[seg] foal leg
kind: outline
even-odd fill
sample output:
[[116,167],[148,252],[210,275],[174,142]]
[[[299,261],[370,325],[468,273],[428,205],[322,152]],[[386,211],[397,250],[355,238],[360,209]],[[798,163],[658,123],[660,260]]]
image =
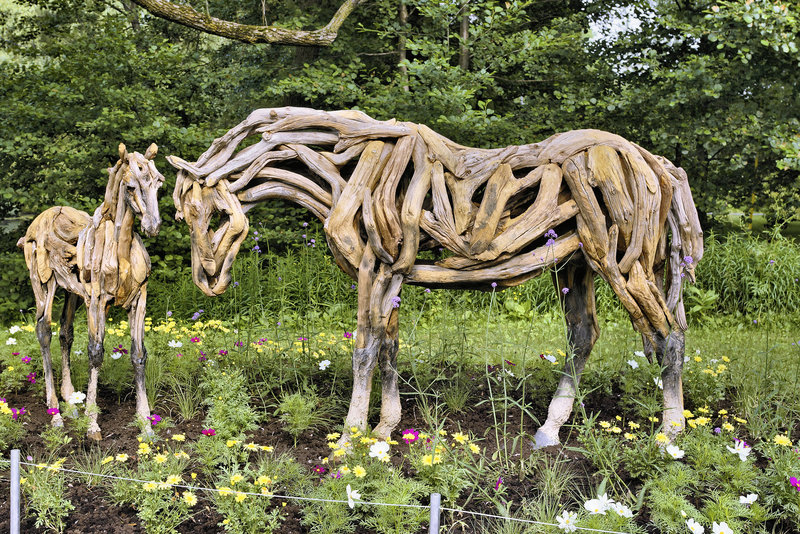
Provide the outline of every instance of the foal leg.
[[90,301],[87,313],[87,318],[89,337],[88,353],[89,363],[89,381],[86,399],[86,413],[89,418],[89,428],[86,435],[91,439],[98,441],[102,439],[100,428],[97,422],[98,412],[96,401],[99,372],[104,356],[104,341],[106,314],[105,303],[93,296]]
[[391,433],[399,424],[401,417],[401,408],[399,392],[397,365],[397,357],[399,346],[399,332],[398,309],[392,309],[388,324],[381,345],[379,357],[381,371],[382,391],[382,399],[380,421],[373,433],[380,439],[388,439]]
[[52,333],[51,326],[53,301],[56,289],[55,276],[51,276],[46,284],[41,284],[32,271],[31,278],[37,309],[36,334],[40,345],[43,363],[47,404],[49,410],[55,410],[51,422],[53,426],[63,427],[63,420],[58,411],[58,400],[55,388],[50,347]]
[[61,394],[63,399],[66,400],[73,394],[74,388],[71,381],[70,364],[70,355],[73,342],[73,324],[79,296],[73,293],[67,291],[60,321],[60,330],[59,334],[62,362],[62,375]]
[[[549,407],[546,421],[537,431],[534,437],[534,446],[538,448],[560,444],[558,434],[561,427],[568,419],[571,414],[575,396],[582,372],[593,346],[599,335],[599,329],[596,316],[594,281],[594,273],[584,261],[578,260],[557,273],[556,284],[564,310],[568,331],[568,339],[572,355],[567,356],[562,377]],[[565,295],[564,289],[568,290]]]
[[[136,393],[136,412],[141,424],[147,424],[147,418],[151,415],[147,397],[145,379],[145,368],[147,356],[147,352],[143,342],[144,336],[144,324],[146,309],[146,283],[141,287],[139,295],[135,298],[128,311],[131,337],[131,345],[130,356],[134,371],[134,381]],[[151,427],[147,426],[148,432]]]

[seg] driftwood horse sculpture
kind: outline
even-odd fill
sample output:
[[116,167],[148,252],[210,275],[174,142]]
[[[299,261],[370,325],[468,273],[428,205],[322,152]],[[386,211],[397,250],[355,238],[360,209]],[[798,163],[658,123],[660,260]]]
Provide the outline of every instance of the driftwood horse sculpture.
[[147,280],[151,269],[150,259],[138,234],[134,233],[134,220],[137,215],[141,218],[141,231],[148,236],[156,236],[161,225],[156,192],[165,181],[152,162],[158,147],[152,143],[144,155],[137,152],[129,153],[122,143],[119,148],[120,160],[108,170],[109,178],[104,200],[91,217],[86,213],[67,206],[52,207],[37,216],[17,245],[23,248],[30,273],[37,309],[36,331],[42,352],[48,408],[55,426],[63,425],[55,389],[50,351],[52,307],[56,289],[61,286],[67,293],[61,318],[59,336],[62,355],[62,397],[67,401],[74,393],[70,372],[70,353],[73,340],[73,320],[79,296],[87,306],[89,375],[89,382],[86,397],[86,411],[90,419],[89,438],[101,440],[97,418],[96,401],[98,376],[104,353],[103,345],[107,312],[112,302],[128,310],[131,337],[132,341],[130,356],[135,371],[136,411],[143,423],[150,415],[145,386],[145,365],[147,354],[143,343]]
[[[365,428],[373,373],[379,361],[382,375],[382,408],[375,434],[386,437],[399,422],[401,412],[396,365],[398,345],[398,310],[393,305],[404,283],[437,288],[502,288],[517,285],[561,263],[555,281],[566,312],[571,353],[545,422],[535,435],[537,447],[558,443],[558,430],[570,415],[580,374],[599,332],[595,312],[594,276],[601,275],[617,294],[649,349],[663,366],[664,425],[673,434],[683,427],[682,367],[686,324],[681,289],[684,276],[694,277],[694,265],[702,256],[702,234],[684,170],[620,137],[597,129],[559,133],[540,143],[489,150],[460,146],[421,124],[375,120],[358,111],[327,112],[293,107],[257,110],[215,142],[195,163],[168,158],[179,170],[174,195],[178,218],[185,218],[191,230],[193,281],[209,296],[221,294],[231,281],[230,267],[248,230],[247,210],[265,199],[278,198],[300,204],[323,221],[328,243],[337,264],[358,282],[358,326],[353,359],[354,385],[346,425]],[[441,247],[451,254],[439,261],[421,261],[419,251]],[[218,229],[209,228],[213,217],[223,212],[225,221]],[[252,135],[260,139],[254,143],[243,143]]]

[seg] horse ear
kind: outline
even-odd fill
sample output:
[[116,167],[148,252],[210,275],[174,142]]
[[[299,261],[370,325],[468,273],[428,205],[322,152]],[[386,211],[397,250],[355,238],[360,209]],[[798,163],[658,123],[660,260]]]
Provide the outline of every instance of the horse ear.
[[120,143],[119,146],[119,153],[120,159],[124,161],[126,158],[128,154],[126,147],[124,143]]
[[153,142],[148,148],[145,154],[145,158],[149,160],[152,160],[156,156],[158,149],[157,145]]

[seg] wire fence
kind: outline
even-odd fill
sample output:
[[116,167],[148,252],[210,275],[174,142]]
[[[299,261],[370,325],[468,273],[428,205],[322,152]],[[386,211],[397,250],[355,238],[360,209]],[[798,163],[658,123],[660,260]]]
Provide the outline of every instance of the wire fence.
[[625,532],[584,527],[571,524],[565,529],[565,525],[459,509],[440,506],[441,495],[433,492],[430,496],[430,505],[387,503],[361,500],[357,498],[350,500],[327,499],[266,493],[247,492],[185,484],[168,484],[164,482],[90,472],[39,463],[24,462],[20,460],[20,453],[18,449],[13,449],[10,459],[0,459],[0,464],[10,464],[10,478],[1,480],[9,480],[11,488],[10,503],[10,534],[20,534],[20,482],[21,474],[20,465],[72,474],[145,484],[154,484],[160,489],[170,488],[183,489],[190,491],[223,494],[238,494],[263,498],[288,500],[302,502],[319,502],[347,504],[349,506],[376,506],[423,509],[430,510],[429,534],[439,534],[441,511],[534,525],[553,527],[568,531],[576,530],[609,534],[630,534]]

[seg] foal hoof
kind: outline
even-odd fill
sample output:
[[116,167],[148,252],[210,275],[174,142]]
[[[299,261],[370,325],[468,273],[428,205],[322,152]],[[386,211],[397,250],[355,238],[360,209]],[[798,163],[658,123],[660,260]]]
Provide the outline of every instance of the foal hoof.
[[51,424],[53,427],[62,428],[64,427],[64,422],[62,416],[59,414],[55,414],[52,419]]
[[87,433],[87,437],[92,440],[98,442],[102,440],[102,436],[101,432],[98,430],[96,431],[90,431]]
[[533,439],[533,449],[539,449],[550,446],[559,445],[560,443],[556,435],[555,440],[553,437],[549,436],[543,432],[540,428],[536,433]]

